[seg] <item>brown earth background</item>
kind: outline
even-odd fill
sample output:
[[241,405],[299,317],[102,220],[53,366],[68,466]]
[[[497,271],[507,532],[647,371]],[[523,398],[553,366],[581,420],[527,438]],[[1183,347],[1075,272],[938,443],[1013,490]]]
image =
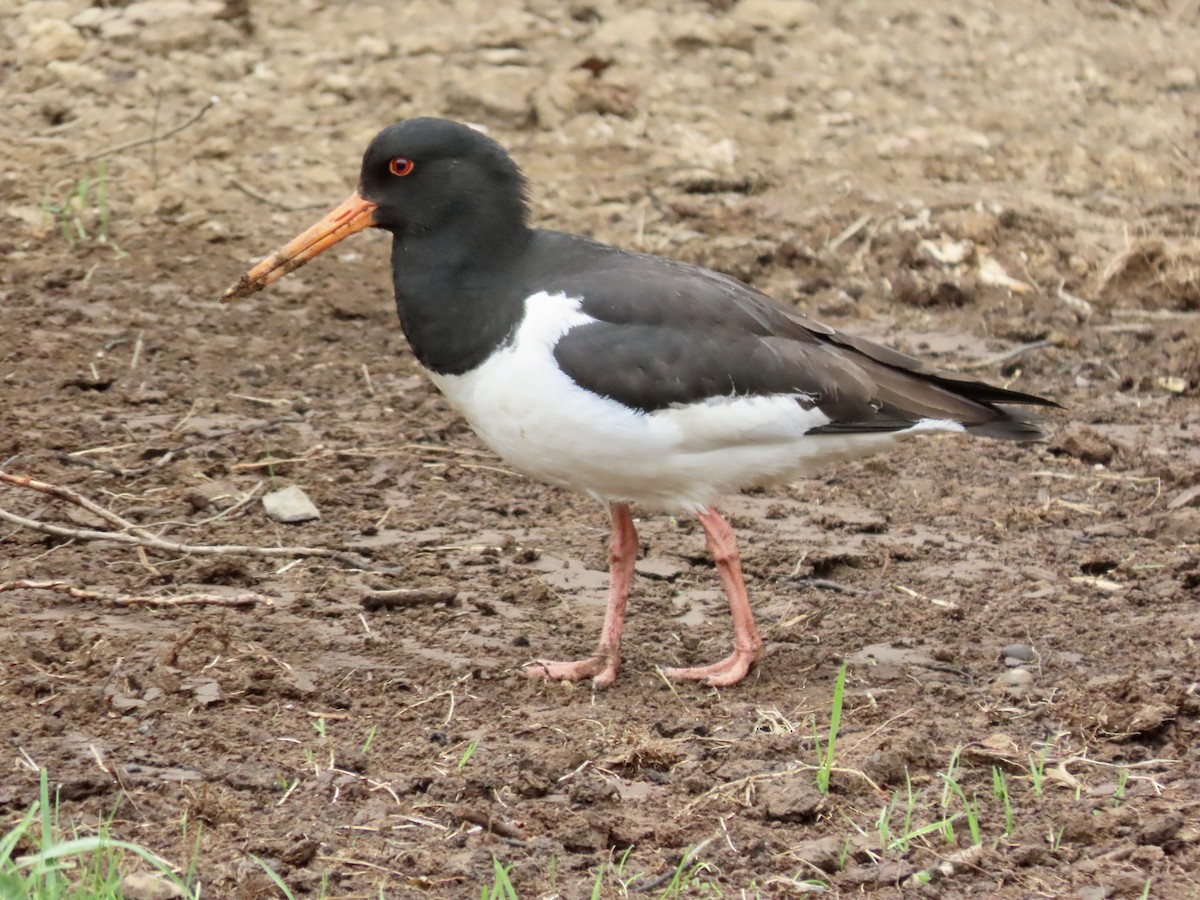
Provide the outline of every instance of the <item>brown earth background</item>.
[[[335,558],[190,553],[83,539],[79,531],[118,531],[115,520],[44,493],[0,483],[0,510],[72,530],[59,536],[0,521],[0,831],[12,826],[37,797],[38,768],[47,769],[66,833],[110,829],[186,868],[207,898],[279,895],[250,854],[263,858],[300,897],[477,897],[503,863],[520,898],[667,896],[677,869],[688,876],[678,896],[793,897],[801,893],[1074,898],[1200,896],[1200,445],[1200,5],[1193,0],[949,2],[718,0],[336,3],[313,0],[149,0],[134,3],[8,2],[0,10],[0,468],[69,488],[155,537],[188,544],[327,547],[371,562],[371,571]],[[945,438],[726,502],[769,653],[749,680],[730,690],[666,685],[654,665],[705,663],[725,653],[729,620],[695,521],[646,516],[621,678],[608,692],[526,682],[522,663],[589,653],[603,615],[607,517],[598,505],[506,472],[420,374],[394,319],[384,234],[363,235],[232,310],[216,303],[221,288],[352,190],[362,148],[380,126],[419,113],[476,122],[509,147],[530,178],[537,222],[727,271],[831,324],[1063,403],[1050,443],[1028,448]],[[322,519],[288,527],[265,518],[261,494],[293,484],[310,494]],[[849,668],[830,793],[815,788],[840,660]],[[437,589],[406,609],[362,605],[371,590]],[[191,594],[248,600],[245,606],[161,604]],[[58,580],[88,597],[12,583]],[[965,811],[973,797],[982,845],[973,848]]]

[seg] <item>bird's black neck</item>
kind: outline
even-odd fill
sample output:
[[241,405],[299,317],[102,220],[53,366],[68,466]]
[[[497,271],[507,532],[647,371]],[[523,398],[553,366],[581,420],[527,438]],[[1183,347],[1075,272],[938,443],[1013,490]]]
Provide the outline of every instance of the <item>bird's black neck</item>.
[[521,317],[527,291],[506,273],[516,272],[534,234],[521,220],[461,222],[462,227],[394,234],[392,264],[396,303],[402,328],[419,362],[430,371],[440,374],[462,374],[478,366],[510,338]]

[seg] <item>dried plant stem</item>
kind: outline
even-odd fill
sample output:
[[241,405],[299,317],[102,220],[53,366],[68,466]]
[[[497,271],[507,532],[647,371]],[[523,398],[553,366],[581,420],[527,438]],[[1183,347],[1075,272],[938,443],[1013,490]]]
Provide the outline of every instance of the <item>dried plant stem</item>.
[[0,593],[17,590],[48,590],[66,594],[77,599],[98,601],[118,607],[145,606],[161,607],[210,606],[243,608],[258,605],[272,605],[273,601],[267,596],[254,593],[245,593],[233,596],[225,596],[197,593],[172,596],[124,595],[113,595],[102,592],[75,587],[67,582],[54,580],[41,581],[17,580],[0,583]]
[[0,471],[0,482],[44,493],[82,508],[121,530],[112,532],[60,526],[25,517],[0,508],[0,519],[29,529],[56,536],[87,541],[107,541],[183,555],[245,555],[265,557],[309,557],[326,558],[355,569],[375,569],[370,563],[353,555],[324,548],[296,547],[257,547],[242,545],[213,545],[182,543],[161,538],[108,510],[68,488],[39,481],[23,475],[15,475]]

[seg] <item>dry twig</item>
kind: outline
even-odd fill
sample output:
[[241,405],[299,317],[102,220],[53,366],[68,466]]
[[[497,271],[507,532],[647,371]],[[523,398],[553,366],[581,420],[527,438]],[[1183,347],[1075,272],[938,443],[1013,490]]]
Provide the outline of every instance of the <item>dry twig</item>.
[[1043,339],[1024,344],[1003,352],[959,366],[958,368],[963,371],[973,371],[1012,361],[1031,351],[1048,347],[1055,346],[1053,341]]
[[231,178],[228,182],[230,186],[253,199],[277,209],[288,212],[296,212],[320,208],[325,204],[315,203],[295,205],[282,203],[256,191],[238,180]]
[[155,144],[177,134],[196,123],[220,101],[215,95],[210,97],[207,103],[196,113],[188,119],[176,126],[161,134],[152,134],[146,137],[132,140],[71,160],[71,165],[79,165],[94,161],[121,152],[149,144]]
[[166,540],[140,527],[68,488],[35,480],[29,477],[0,471],[0,482],[44,493],[82,508],[121,530],[117,531],[100,531],[56,525],[24,517],[0,508],[0,519],[29,529],[56,536],[88,541],[107,541],[183,555],[244,555],[266,557],[313,557],[329,559],[355,569],[375,569],[369,562],[350,554],[324,548],[296,547],[256,547],[244,545],[216,545],[190,544]]
[[170,462],[174,459],[175,450],[168,450],[150,463],[140,467],[129,469],[92,460],[84,456],[79,456],[63,452],[57,452],[56,456],[59,461],[66,464],[83,466],[125,478],[139,477],[152,471]]
[[64,581],[39,581],[17,580],[0,583],[0,593],[15,590],[49,590],[63,593],[77,599],[98,601],[118,607],[147,606],[158,607],[209,606],[242,608],[258,605],[273,605],[272,599],[264,595],[253,593],[245,593],[233,596],[226,596],[198,593],[171,596],[127,595],[116,595],[75,587]]
[[430,588],[426,589],[402,589],[372,590],[361,598],[361,605],[368,610],[403,608],[441,603],[453,604],[458,596],[458,591],[452,588]]

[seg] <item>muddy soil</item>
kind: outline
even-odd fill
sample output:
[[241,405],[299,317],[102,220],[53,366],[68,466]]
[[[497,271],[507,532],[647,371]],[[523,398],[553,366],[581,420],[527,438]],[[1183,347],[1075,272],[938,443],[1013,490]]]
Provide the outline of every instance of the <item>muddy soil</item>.
[[[299,897],[478,897],[500,861],[521,898],[665,895],[726,897],[793,897],[800,893],[1077,898],[1200,896],[1200,403],[1200,6],[1187,0],[813,3],[795,0],[281,2],[43,0],[9,5],[0,21],[0,142],[0,462],[5,472],[68,488],[141,531],[47,493],[0,483],[0,510],[65,532],[0,522],[1,832],[36,800],[39,767],[48,770],[64,828],[90,833],[100,821],[194,874],[205,898],[279,895],[250,855],[264,859]],[[394,321],[384,236],[363,235],[234,309],[217,304],[221,288],[352,190],[362,148],[380,126],[419,113],[476,122],[508,146],[529,175],[538,222],[725,270],[834,325],[1060,402],[1049,443],[1027,448],[942,437],[727,502],[768,653],[750,679],[730,690],[666,684],[655,665],[705,663],[725,654],[729,620],[695,521],[646,515],[622,675],[609,691],[527,682],[522,663],[589,653],[603,616],[607,517],[602,507],[505,471],[421,375]],[[262,494],[295,484],[317,504],[321,519],[283,526],[265,517]],[[845,697],[828,795],[815,787],[839,666],[847,662]],[[340,557],[188,552],[144,546],[149,537],[193,545],[328,548]],[[378,589],[418,589],[403,608],[377,605]],[[91,539],[124,529],[143,545]]]

